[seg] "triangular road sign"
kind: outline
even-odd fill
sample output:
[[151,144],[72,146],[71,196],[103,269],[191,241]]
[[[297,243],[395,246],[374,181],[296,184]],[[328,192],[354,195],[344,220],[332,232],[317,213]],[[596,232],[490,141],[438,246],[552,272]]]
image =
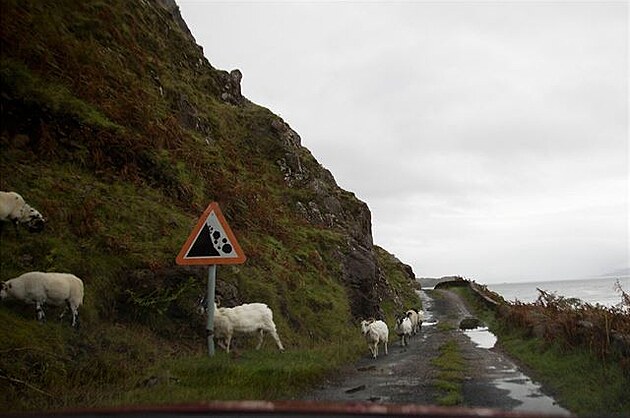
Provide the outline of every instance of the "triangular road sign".
[[223,264],[240,264],[244,263],[246,258],[236,239],[219,208],[218,203],[212,202],[204,212],[176,258],[177,265],[200,265]]

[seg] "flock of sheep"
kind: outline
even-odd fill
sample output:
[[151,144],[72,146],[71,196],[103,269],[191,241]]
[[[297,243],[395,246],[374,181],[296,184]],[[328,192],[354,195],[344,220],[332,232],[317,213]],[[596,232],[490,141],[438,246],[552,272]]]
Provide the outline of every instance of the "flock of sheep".
[[[378,349],[379,343],[383,345],[385,354],[388,354],[389,328],[385,322],[381,320],[370,319],[361,321],[361,331],[366,339],[368,346],[373,358],[377,359],[378,353]],[[396,317],[394,329],[396,334],[401,338],[401,346],[406,347],[409,343],[410,337],[420,332],[421,326],[424,319],[424,312],[421,310],[411,309]]]
[[[229,354],[232,339],[235,333],[258,334],[257,351],[261,347],[265,333],[271,334],[279,350],[284,351],[283,345],[278,335],[274,321],[272,311],[265,303],[248,303],[231,308],[219,307],[214,302],[214,339]],[[385,353],[388,353],[389,328],[383,320],[370,319],[361,321],[361,331],[368,343],[368,347],[374,359],[378,356],[378,344],[383,344]],[[397,317],[394,330],[401,339],[401,346],[407,346],[411,336],[419,333],[424,319],[424,312],[412,309]],[[199,302],[199,313],[207,314],[207,301],[202,297]]]
[[[35,306],[38,321],[45,321],[44,305],[64,306],[63,317],[68,307],[72,314],[72,327],[79,327],[78,308],[83,304],[84,288],[82,280],[72,274],[66,273],[38,272],[27,272],[20,276],[0,283],[0,300],[11,298]],[[215,302],[214,329],[214,337],[220,346],[229,354],[232,340],[235,333],[258,333],[257,350],[261,347],[265,332],[271,335],[280,351],[285,351],[277,332],[272,310],[265,303],[250,303],[230,308],[223,307],[219,308]],[[0,192],[0,235],[5,222],[12,222],[18,235],[18,224],[32,232],[42,232],[46,220],[38,211],[26,203],[17,192]],[[370,351],[375,359],[378,354],[378,345],[382,342],[386,355],[389,331],[384,321],[371,319],[361,321],[361,330],[367,341]],[[411,336],[419,332],[423,319],[423,312],[412,309],[396,318],[395,333],[400,336],[402,347],[406,346]],[[207,312],[207,304],[202,297],[199,306],[202,313]]]

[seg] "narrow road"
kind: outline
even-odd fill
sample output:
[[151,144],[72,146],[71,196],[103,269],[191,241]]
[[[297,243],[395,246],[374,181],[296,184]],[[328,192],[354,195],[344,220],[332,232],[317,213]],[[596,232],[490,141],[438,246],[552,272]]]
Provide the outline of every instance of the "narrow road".
[[[439,354],[438,348],[448,341],[455,340],[467,365],[467,373],[462,386],[463,403],[459,406],[474,408],[488,408],[550,414],[565,415],[569,413],[540,391],[539,387],[520,371],[514,362],[490,344],[485,349],[483,344],[476,343],[465,333],[457,329],[460,320],[471,315],[465,304],[457,294],[446,290],[428,290],[419,292],[425,312],[425,321],[420,334],[413,337],[407,347],[401,347],[399,338],[389,342],[389,354],[385,356],[379,348],[379,357],[375,360],[370,357],[366,343],[366,355],[353,367],[340,371],[339,375],[305,397],[306,400],[329,401],[365,401],[402,404],[436,405],[440,393],[432,384],[439,370],[430,362]],[[485,332],[492,339],[492,334]]]

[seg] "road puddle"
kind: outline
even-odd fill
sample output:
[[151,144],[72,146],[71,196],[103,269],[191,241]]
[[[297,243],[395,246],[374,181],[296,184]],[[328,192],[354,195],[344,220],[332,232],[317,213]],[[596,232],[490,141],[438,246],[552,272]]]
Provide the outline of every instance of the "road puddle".
[[497,388],[508,391],[508,396],[520,402],[520,404],[514,408],[514,410],[525,411],[532,413],[540,412],[541,413],[550,413],[562,415],[570,415],[570,412],[560,406],[550,397],[542,393],[540,385],[532,381],[529,377],[518,371],[512,370],[506,377],[495,380],[493,383]]
[[423,290],[415,291],[421,300],[422,304],[422,309],[424,313],[424,317],[423,319],[422,326],[435,326],[438,322],[433,315],[433,299]]
[[[513,408],[514,410],[525,411],[532,413],[552,413],[562,415],[570,415],[570,412],[561,407],[550,397],[542,393],[540,385],[534,382],[515,367],[501,370],[494,366],[489,366],[488,369],[494,373],[498,373],[500,377],[493,380],[492,384],[497,388],[508,392],[507,396],[519,402],[517,406]],[[497,341],[497,337],[485,327],[479,327],[472,329],[462,331],[478,347],[486,349],[492,349],[495,345]]]
[[479,327],[463,331],[465,335],[469,337],[474,344],[479,347],[482,348],[490,349],[494,347],[497,341],[497,337],[493,333],[489,331],[487,327]]

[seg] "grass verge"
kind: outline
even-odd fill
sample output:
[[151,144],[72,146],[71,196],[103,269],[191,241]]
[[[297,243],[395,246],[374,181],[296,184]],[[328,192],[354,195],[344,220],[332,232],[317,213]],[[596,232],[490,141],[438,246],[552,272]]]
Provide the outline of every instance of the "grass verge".
[[146,378],[137,383],[135,387],[112,399],[112,403],[124,405],[135,404],[160,404],[166,401],[171,404],[209,401],[214,400],[267,400],[290,399],[297,397],[345,364],[355,360],[364,350],[363,344],[348,345],[336,344],[324,348],[279,352],[271,348],[258,351],[247,351],[239,354],[219,352],[213,357],[201,355],[175,359],[161,363],[149,371]]
[[439,393],[436,399],[437,404],[443,406],[452,406],[461,404],[463,402],[462,385],[466,368],[465,361],[462,356],[457,343],[455,340],[450,340],[439,347],[439,355],[430,362],[439,369],[437,378],[433,381],[433,385]]
[[623,375],[622,371],[614,364],[603,362],[587,351],[580,349],[567,351],[562,349],[558,344],[549,345],[537,338],[529,338],[517,332],[503,329],[499,333],[499,346],[530,369],[529,373],[535,379],[541,381],[546,388],[551,388],[555,398],[559,403],[578,415],[604,414],[608,416],[625,416],[630,409],[630,378]]

